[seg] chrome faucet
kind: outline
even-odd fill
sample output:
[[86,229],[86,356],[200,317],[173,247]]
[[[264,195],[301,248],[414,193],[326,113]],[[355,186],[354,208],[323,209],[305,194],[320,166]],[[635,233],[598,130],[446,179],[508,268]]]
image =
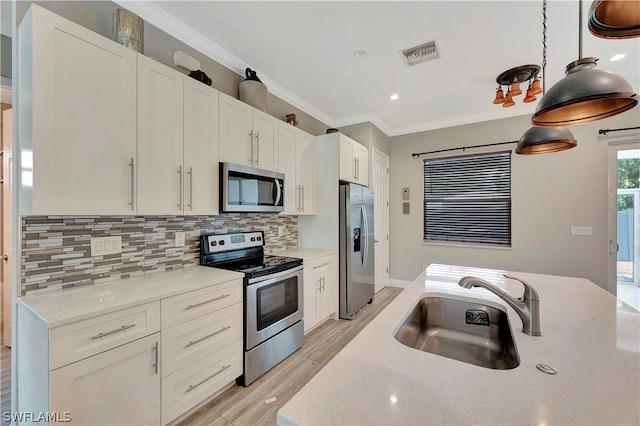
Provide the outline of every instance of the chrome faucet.
[[483,279],[471,276],[466,276],[461,279],[458,284],[462,287],[469,289],[473,287],[482,287],[501,298],[510,306],[514,309],[521,319],[523,326],[522,332],[532,336],[541,336],[540,325],[539,302],[539,295],[535,288],[526,282],[518,278],[505,274],[505,278],[512,279],[521,282],[524,286],[524,293],[522,297],[516,298],[512,297],[503,290]]

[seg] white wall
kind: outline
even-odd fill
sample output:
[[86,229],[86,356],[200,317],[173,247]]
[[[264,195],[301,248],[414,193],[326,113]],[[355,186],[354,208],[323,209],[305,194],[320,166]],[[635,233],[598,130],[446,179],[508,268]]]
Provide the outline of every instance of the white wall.
[[[390,274],[392,279],[412,280],[420,273],[423,266],[432,263],[445,263],[587,278],[603,288],[607,287],[608,240],[607,229],[607,158],[608,146],[606,140],[598,140],[598,129],[640,126],[638,107],[615,117],[570,128],[578,142],[578,147],[560,153],[530,156],[512,155],[512,249],[495,249],[423,244],[423,158],[412,158],[411,153],[465,146],[516,140],[530,127],[529,115],[400,136],[391,138],[390,211]],[[409,187],[411,192],[411,211],[409,215],[402,215],[402,187]],[[571,225],[593,226],[593,236],[570,236]],[[465,153],[489,152],[515,148],[515,144],[490,148],[469,150]],[[439,154],[439,156],[462,155],[462,151]],[[615,137],[619,138],[624,134],[616,132]],[[625,134],[637,135],[637,131]]]

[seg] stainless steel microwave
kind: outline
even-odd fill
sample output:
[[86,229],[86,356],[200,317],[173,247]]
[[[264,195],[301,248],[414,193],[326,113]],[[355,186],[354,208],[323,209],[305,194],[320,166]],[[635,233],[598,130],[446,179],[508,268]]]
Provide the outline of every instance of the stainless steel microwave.
[[284,174],[231,163],[221,162],[220,167],[221,176],[220,181],[221,189],[220,208],[221,212],[284,212]]

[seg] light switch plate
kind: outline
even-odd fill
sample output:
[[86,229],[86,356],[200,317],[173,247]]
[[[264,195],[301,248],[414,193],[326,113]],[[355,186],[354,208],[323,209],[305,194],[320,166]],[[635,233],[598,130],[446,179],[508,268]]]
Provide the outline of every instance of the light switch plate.
[[184,247],[185,245],[185,232],[175,232],[175,247]]
[[91,238],[91,256],[93,257],[106,255],[113,254],[117,254],[122,253],[122,236],[113,236],[111,237],[103,237]]

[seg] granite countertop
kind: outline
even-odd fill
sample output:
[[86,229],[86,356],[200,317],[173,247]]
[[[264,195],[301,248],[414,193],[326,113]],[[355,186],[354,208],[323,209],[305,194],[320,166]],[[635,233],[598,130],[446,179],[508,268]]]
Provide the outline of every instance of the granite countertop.
[[[460,278],[467,275],[482,277],[516,296],[522,295],[522,284],[502,277],[504,271],[435,264],[430,266],[286,404],[278,412],[278,424],[424,424],[575,424],[640,424],[640,313],[586,279],[513,272],[509,273],[530,283],[540,293],[541,337],[528,336],[521,332],[522,323],[518,315],[499,298],[482,288],[464,289],[456,285]],[[492,370],[407,347],[394,339],[394,333],[418,300],[426,295],[451,297],[503,307],[508,313],[521,364],[512,370]],[[535,369],[538,363],[548,364],[558,370],[558,375],[547,375]]]
[[96,284],[91,284],[75,288],[60,290],[40,292],[33,292],[18,298],[17,302],[34,312],[50,329],[55,327],[134,306],[158,300],[209,286],[243,278],[245,274],[214,268],[194,265],[172,271],[147,274],[143,276],[124,279]]

